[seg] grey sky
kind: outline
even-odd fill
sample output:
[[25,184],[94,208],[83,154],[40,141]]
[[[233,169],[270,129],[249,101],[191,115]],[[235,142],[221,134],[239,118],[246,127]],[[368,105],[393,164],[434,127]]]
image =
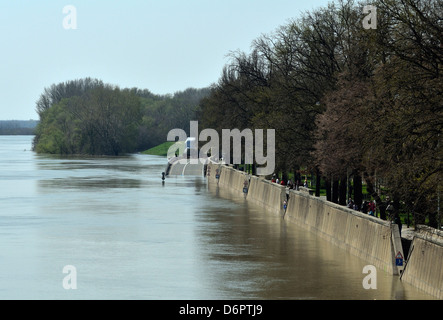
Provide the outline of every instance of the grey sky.
[[[136,87],[160,94],[173,93],[190,87],[199,88],[209,86],[219,79],[223,67],[228,61],[226,55],[232,51],[240,50],[249,52],[250,43],[264,33],[270,33],[293,18],[299,17],[302,12],[327,5],[328,0],[303,1],[295,0],[143,0],[114,1],[110,0],[41,0],[0,0],[0,28],[1,32],[0,69],[1,98],[0,105],[0,119],[38,119],[35,109],[35,102],[45,88],[55,83],[87,77],[97,78],[120,87]],[[62,24],[69,14],[63,14],[63,8],[68,5],[76,7],[77,29],[65,29]]]

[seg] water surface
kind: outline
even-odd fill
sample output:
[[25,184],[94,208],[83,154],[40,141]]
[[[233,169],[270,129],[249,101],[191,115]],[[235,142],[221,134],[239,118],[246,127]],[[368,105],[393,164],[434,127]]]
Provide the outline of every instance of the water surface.
[[[166,160],[161,157],[138,154],[120,157],[65,157],[38,155],[31,151],[32,136],[0,136],[0,299],[292,299],[433,299],[426,294],[399,281],[398,277],[388,275],[381,270],[377,270],[377,290],[363,289],[363,267],[368,263],[326,242],[314,234],[244,201],[241,196],[232,195],[207,183],[204,177],[186,176],[169,177],[162,183],[161,172],[165,170]],[[65,289],[63,268],[68,265],[76,267],[77,289]]]

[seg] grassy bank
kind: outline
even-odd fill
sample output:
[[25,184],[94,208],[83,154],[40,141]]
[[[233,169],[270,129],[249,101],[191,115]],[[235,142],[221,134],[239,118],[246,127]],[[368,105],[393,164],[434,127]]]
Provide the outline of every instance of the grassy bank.
[[167,156],[168,149],[175,143],[173,142],[166,142],[159,145],[142,152],[142,154],[152,155],[163,156]]

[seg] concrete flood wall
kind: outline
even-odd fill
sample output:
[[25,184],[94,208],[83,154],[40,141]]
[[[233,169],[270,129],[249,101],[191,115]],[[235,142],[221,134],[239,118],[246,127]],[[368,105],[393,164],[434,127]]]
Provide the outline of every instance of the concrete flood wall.
[[209,182],[218,184],[218,186],[238,194],[243,193],[244,181],[249,181],[248,191],[246,196],[246,200],[266,209],[270,213],[279,214],[283,217],[311,230],[349,252],[364,259],[391,274],[400,274],[401,270],[395,267],[394,251],[403,254],[400,237],[395,235],[391,223],[357,212],[310,195],[306,192],[289,191],[289,199],[286,212],[283,207],[283,203],[287,196],[285,187],[271,182],[263,178],[249,175],[241,171],[236,170],[231,167],[214,163],[208,163],[206,174]]
[[283,206],[283,202],[286,198],[286,192],[285,187],[256,176],[252,176],[250,182],[250,186],[248,191],[247,200],[265,208],[269,211],[274,213],[283,214],[284,212]]
[[403,252],[397,225],[392,225],[389,221],[384,221],[360,212],[343,207],[305,193],[291,190],[289,197],[288,207],[284,218],[293,221],[299,225],[317,233],[324,238],[352,254],[391,274],[400,274],[404,266],[396,266],[395,256],[399,253],[403,256]]
[[419,226],[418,230],[413,238],[406,265],[403,273],[401,277],[402,280],[440,299],[443,299],[443,232],[424,226]]
[[206,164],[206,171],[205,173],[208,181],[211,182],[217,182],[218,184],[218,179],[216,178],[216,174],[219,174],[219,172],[221,169],[222,165],[216,163],[210,162]]
[[209,182],[216,183],[220,186],[224,187],[235,193],[245,193],[244,188],[247,188],[246,199],[250,202],[266,208],[268,211],[281,214],[283,213],[283,202],[286,198],[286,194],[285,187],[270,182],[262,178],[250,175],[244,172],[236,170],[231,167],[214,163],[208,163],[206,174]]
[[428,230],[417,233],[412,242],[407,260],[404,256],[400,234],[397,225],[333,203],[311,195],[307,192],[290,190],[288,194],[289,198],[286,212],[283,208],[283,202],[287,196],[286,188],[259,177],[252,176],[227,166],[214,163],[208,163],[206,173],[208,181],[216,184],[221,188],[236,194],[243,194],[244,182],[249,180],[248,191],[245,196],[245,200],[264,208],[270,213],[279,214],[286,219],[310,230],[352,254],[393,275],[400,275],[402,280],[438,298],[443,300],[443,233],[437,231],[430,234]]
[[226,166],[221,166],[220,170],[219,185],[229,187],[232,191],[237,192],[243,193],[243,188],[248,187],[249,183],[249,175],[244,172],[236,170],[234,168]]
[[234,192],[239,192],[243,193],[243,189],[246,185],[248,188],[250,176],[246,173],[241,171],[236,170],[231,167],[210,162],[207,164],[206,173],[207,177],[210,182],[214,182],[221,186],[223,186]]

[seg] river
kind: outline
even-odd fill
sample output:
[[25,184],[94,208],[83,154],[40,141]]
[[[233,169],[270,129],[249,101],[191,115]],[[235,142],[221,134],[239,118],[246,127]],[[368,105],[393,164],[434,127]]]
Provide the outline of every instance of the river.
[[225,299],[309,299],[404,300],[433,298],[381,270],[376,273],[376,289],[365,289],[362,283],[367,275],[361,271],[368,263],[323,240],[316,235],[246,202],[208,187],[205,177],[187,176],[170,176],[162,183],[161,172],[165,170],[166,160],[161,157],[137,154],[119,157],[67,157],[39,155],[31,151],[33,136],[0,136],[0,299],[121,299],[174,300]]

